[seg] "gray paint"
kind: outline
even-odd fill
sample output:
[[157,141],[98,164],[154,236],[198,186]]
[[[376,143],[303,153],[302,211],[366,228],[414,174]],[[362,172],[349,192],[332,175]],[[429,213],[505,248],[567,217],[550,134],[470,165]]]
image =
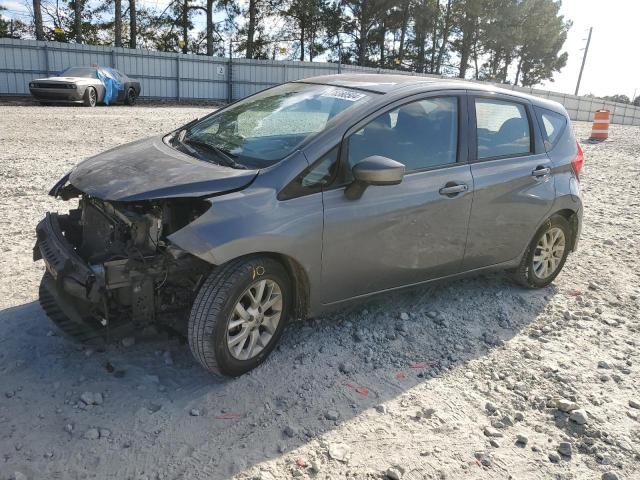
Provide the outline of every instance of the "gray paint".
[[74,168],[70,176],[70,181],[75,187],[92,196],[111,201],[130,201],[176,197],[199,197],[242,188],[249,184],[258,172],[254,170],[239,170],[208,163],[178,151],[164,143],[161,135],[120,146],[87,159]]
[[430,278],[436,278],[460,272],[465,249],[467,226],[473,196],[468,191],[453,198],[440,195],[437,191],[449,181],[472,184],[469,164],[405,175],[403,182],[396,186],[371,186],[359,200],[346,199],[342,188],[330,191],[324,195],[325,214],[322,289],[323,304],[344,300],[352,295],[357,296],[414,283]]
[[[570,163],[575,155],[575,140],[569,127],[555,150],[546,153],[535,115],[532,119],[535,152],[528,156],[476,161],[473,124],[467,127],[467,99],[477,95],[517,99],[529,107],[536,105],[565,114],[562,106],[522,94],[456,82],[407,82],[395,76],[377,76],[385,85],[375,87],[368,78],[361,87],[387,91],[351,111],[325,131],[305,142],[291,156],[259,172],[212,166],[171,149],[158,137],[119,147],[80,164],[71,174],[71,184],[90,194],[112,200],[167,198],[174,196],[210,196],[211,208],[191,223],[168,237],[173,244],[216,266],[247,254],[264,253],[281,255],[297,263],[305,273],[310,285],[310,313],[318,313],[338,303],[388,290],[491,268],[515,267],[536,230],[552,213],[567,209],[581,217],[580,193]],[[458,162],[453,165],[406,173],[400,185],[369,186],[359,200],[345,198],[344,185],[282,201],[276,195],[306,168],[375,116],[400,104],[432,95],[459,95],[461,111]],[[452,183],[465,183],[469,189],[454,196],[441,195],[440,188]],[[338,76],[308,81],[331,83],[358,82],[361,76]],[[551,174],[538,180],[530,174],[537,166],[551,166]]]

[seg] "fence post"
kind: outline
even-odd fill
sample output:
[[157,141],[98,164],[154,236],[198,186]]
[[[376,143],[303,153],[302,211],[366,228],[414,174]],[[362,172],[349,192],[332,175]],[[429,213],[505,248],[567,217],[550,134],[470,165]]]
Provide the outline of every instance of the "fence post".
[[111,52],[111,67],[115,69],[117,69],[117,67],[115,49],[112,49]]
[[180,95],[180,53],[177,53],[176,59],[177,71],[176,78],[177,92],[176,97],[177,101],[180,101],[181,96]]
[[45,70],[46,72],[46,77],[48,77],[50,76],[49,57],[48,50],[48,46],[46,42],[44,45]]

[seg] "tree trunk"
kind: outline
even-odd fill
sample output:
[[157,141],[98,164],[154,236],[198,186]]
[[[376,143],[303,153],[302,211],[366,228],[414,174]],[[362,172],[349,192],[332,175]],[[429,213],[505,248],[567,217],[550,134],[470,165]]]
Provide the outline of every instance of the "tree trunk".
[[183,40],[182,53],[185,54],[188,52],[188,10],[189,12],[188,5],[188,0],[184,0],[182,11],[182,34]]
[[479,76],[478,55],[478,44],[479,30],[478,32],[479,27],[477,21],[476,23],[476,27],[474,35],[473,48],[473,54],[475,74],[475,80],[479,80]]
[[416,33],[416,44],[418,45],[417,62],[417,72],[424,73],[425,69],[425,59],[426,55],[425,44],[425,36],[423,32]]
[[207,56],[214,56],[213,45],[213,0],[207,0],[206,5],[206,46]]
[[82,20],[83,0],[74,0],[74,19],[75,37],[76,43],[81,44],[82,42]]
[[452,0],[448,0],[445,14],[443,30],[442,35],[442,42],[438,54],[436,66],[435,73],[440,74],[442,61],[449,41],[449,36],[451,28],[452,20]]
[[466,72],[469,66],[469,61],[471,57],[471,51],[474,43],[475,31],[475,20],[471,18],[471,14],[467,11],[464,16],[462,32],[462,37],[460,47],[460,64],[458,77],[464,79],[466,75]]
[[405,0],[403,10],[401,30],[399,44],[398,58],[401,64],[402,63],[404,55],[405,42],[408,23],[409,17],[409,1]]
[[41,41],[45,39],[44,37],[43,22],[42,18],[41,1],[39,0],[33,0],[34,23],[35,25],[36,40],[40,40]]
[[379,39],[380,59],[380,64],[379,64],[381,68],[384,68],[386,59],[385,54],[385,47],[386,27],[383,22],[381,26],[381,30]]
[[436,13],[434,21],[434,25],[432,35],[432,42],[431,57],[430,64],[429,73],[434,73],[435,67],[436,52],[437,42],[437,31],[438,23],[440,12],[440,5],[439,0],[436,0]]
[[137,17],[136,4],[135,0],[129,0],[130,29],[130,33],[129,48],[135,49],[137,45]]
[[[316,36],[315,32],[317,31],[317,27],[314,23],[309,37],[309,49],[308,47],[309,55],[309,61],[313,63],[314,56],[315,50],[314,52]],[[312,18],[312,22],[315,22],[314,21]]]
[[508,69],[510,65],[512,62],[512,54],[508,52],[508,53],[505,54],[504,60],[504,64],[500,70],[499,77],[499,81],[502,83],[506,83],[508,74]]
[[461,43],[460,60],[459,72],[458,77],[462,79],[465,78],[470,56],[470,50],[471,46],[466,35],[464,35]]
[[304,61],[304,57],[305,53],[304,51],[305,37],[305,24],[304,20],[300,20],[300,61]]
[[115,31],[114,34],[114,42],[116,47],[122,47],[122,15],[121,0],[114,0],[114,7],[115,11],[114,16],[114,27]]
[[365,66],[366,55],[367,39],[367,31],[365,25],[365,19],[363,14],[361,18],[359,33],[358,45],[357,47],[358,65]]
[[254,36],[255,34],[257,6],[258,0],[249,0],[249,21],[247,31],[246,54],[246,58],[250,59],[253,58],[254,50]]
[[517,70],[515,78],[514,85],[517,86],[518,84],[522,66],[523,59],[520,56],[518,63]]

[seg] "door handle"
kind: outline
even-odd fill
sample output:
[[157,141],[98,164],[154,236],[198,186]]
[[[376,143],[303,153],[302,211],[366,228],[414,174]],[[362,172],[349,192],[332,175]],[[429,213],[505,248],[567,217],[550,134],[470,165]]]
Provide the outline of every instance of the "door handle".
[[442,195],[454,196],[460,193],[464,192],[468,190],[468,186],[465,184],[448,184],[442,188],[438,191]]
[[531,174],[536,178],[545,176],[550,174],[551,173],[551,169],[547,167],[544,167],[540,166],[533,170]]

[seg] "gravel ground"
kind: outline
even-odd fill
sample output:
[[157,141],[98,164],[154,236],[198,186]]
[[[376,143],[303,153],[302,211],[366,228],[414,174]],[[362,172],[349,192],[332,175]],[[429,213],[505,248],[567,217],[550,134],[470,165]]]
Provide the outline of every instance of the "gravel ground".
[[[52,184],[82,158],[131,140],[170,129],[208,111],[197,107],[153,106],[99,108],[95,109],[0,105],[0,478],[33,479],[280,479],[284,478],[497,479],[640,479],[639,247],[640,243],[640,128],[612,126],[610,141],[597,145],[584,144],[586,163],[582,178],[586,208],[580,251],[570,256],[563,273],[550,288],[537,291],[520,289],[498,273],[381,297],[355,309],[289,326],[274,354],[260,368],[236,380],[214,380],[195,364],[184,342],[147,332],[127,347],[115,342],[100,348],[80,346],[59,335],[37,304],[37,287],[44,267],[31,261],[35,225],[47,210],[68,208],[45,195]],[[578,138],[588,137],[589,124],[576,123]]]

